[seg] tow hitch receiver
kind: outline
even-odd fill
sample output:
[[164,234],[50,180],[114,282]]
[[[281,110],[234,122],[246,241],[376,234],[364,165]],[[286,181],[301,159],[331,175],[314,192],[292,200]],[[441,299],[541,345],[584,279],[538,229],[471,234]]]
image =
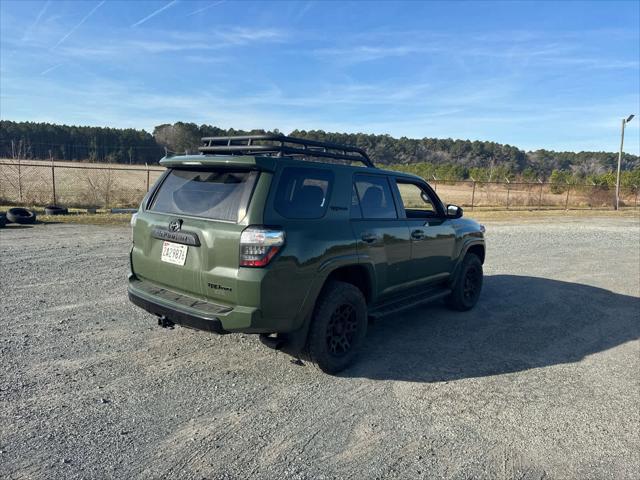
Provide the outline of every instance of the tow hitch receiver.
[[166,328],[173,329],[175,325],[176,324],[164,316],[159,316],[158,319],[158,325],[162,327],[162,328]]

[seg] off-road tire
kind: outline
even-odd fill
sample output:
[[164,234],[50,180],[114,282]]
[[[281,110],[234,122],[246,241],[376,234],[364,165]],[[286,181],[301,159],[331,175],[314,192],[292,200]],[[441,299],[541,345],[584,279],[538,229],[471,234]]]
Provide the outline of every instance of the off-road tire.
[[452,293],[446,298],[446,302],[449,307],[455,310],[462,311],[467,311],[474,307],[480,297],[483,281],[483,276],[482,263],[477,255],[468,252],[464,257],[455,281],[452,287]]
[[6,215],[7,223],[26,224],[33,224],[36,220],[36,216],[35,212],[22,208],[12,208],[8,210]]
[[324,288],[317,302],[314,312],[307,341],[307,350],[310,360],[322,371],[329,374],[335,374],[346,368],[354,361],[355,357],[365,338],[367,326],[367,308],[365,299],[361,291],[353,285],[345,282],[331,281]]

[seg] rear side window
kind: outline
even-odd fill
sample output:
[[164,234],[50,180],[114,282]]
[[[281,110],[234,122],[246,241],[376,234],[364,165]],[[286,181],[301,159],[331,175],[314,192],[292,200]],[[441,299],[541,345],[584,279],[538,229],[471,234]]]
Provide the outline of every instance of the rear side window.
[[202,170],[188,170],[172,169],[159,188],[149,210],[163,213],[195,216],[211,219],[237,222],[239,218],[244,216],[258,173],[257,171],[233,171],[224,169]]
[[359,198],[362,215],[364,219],[393,219],[397,218],[397,213],[389,184],[386,177],[379,176],[357,175],[355,179],[355,185],[357,194]]
[[275,197],[275,208],[278,213],[286,218],[299,219],[314,219],[323,217],[326,211],[333,182],[333,172],[322,169],[285,167],[281,175]]

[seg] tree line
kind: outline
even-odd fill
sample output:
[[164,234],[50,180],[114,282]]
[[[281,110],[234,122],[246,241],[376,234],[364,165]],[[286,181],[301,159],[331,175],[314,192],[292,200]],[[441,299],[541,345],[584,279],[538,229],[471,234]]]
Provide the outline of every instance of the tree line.
[[0,124],[0,156],[4,158],[23,159],[82,161],[137,164],[156,163],[164,154],[164,149],[156,141],[153,136],[144,130],[95,127],[83,127],[31,122],[17,122],[2,120]]
[[[543,149],[527,152],[516,147],[495,142],[429,138],[416,139],[360,133],[338,133],[319,130],[293,130],[291,136],[357,146],[365,149],[376,164],[411,172],[429,179],[436,178],[447,180],[474,179],[480,181],[500,181],[519,179],[536,181],[562,178],[562,181],[601,181],[616,170],[617,152],[556,152]],[[157,125],[151,134],[143,130],[72,126],[30,122],[16,122],[5,120],[0,122],[0,156],[7,158],[43,159],[143,164],[154,164],[166,153],[197,153],[201,137],[250,134],[279,133],[276,131],[223,129],[215,126],[181,122]],[[639,156],[624,154],[621,167],[632,183],[640,171]]]

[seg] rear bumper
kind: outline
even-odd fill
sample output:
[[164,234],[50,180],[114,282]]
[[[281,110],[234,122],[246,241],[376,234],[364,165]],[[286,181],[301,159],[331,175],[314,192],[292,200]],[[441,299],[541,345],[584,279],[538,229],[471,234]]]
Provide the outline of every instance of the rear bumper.
[[133,292],[129,288],[128,295],[129,299],[132,303],[148,312],[158,316],[163,316],[169,319],[173,322],[182,326],[195,329],[213,332],[220,334],[229,333],[223,329],[222,324],[218,318],[208,318],[179,310],[167,306],[160,303],[149,300],[142,297]]
[[208,302],[178,293],[147,281],[141,280],[132,274],[129,279],[128,290],[129,300],[134,304],[152,314],[165,317],[172,322],[186,327],[223,334],[235,332],[248,333],[270,333],[274,330],[265,328],[260,310],[251,307],[241,306],[230,307]]

